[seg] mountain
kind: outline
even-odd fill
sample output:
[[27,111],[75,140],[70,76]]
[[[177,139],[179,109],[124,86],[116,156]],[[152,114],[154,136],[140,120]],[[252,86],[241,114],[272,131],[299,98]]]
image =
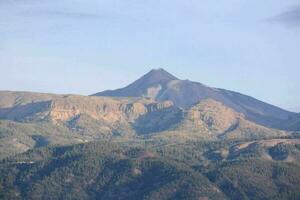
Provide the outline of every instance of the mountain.
[[210,87],[199,83],[187,80],[181,80],[162,69],[154,69],[133,83],[121,89],[104,91],[95,94],[92,96],[135,97],[146,97],[160,102],[168,100],[172,101],[177,107],[188,108],[202,100],[210,98],[223,103],[225,105],[234,109],[235,111],[243,113],[247,119],[264,126],[288,130],[300,130],[298,126],[294,126],[286,127],[285,124],[289,123],[290,118],[294,118],[295,113],[287,111],[256,99],[252,97],[228,90]]
[[123,138],[135,136],[135,128],[132,124],[143,115],[153,113],[164,113],[164,109],[167,111],[178,108],[173,107],[172,102],[156,102],[148,99],[136,98],[121,98],[99,97],[94,97],[74,95],[64,95],[46,94],[26,92],[18,92],[2,91],[0,94],[0,159],[12,155],[23,152],[36,147],[54,145],[61,145],[81,143],[97,140],[108,140],[112,138],[121,137]]
[[171,101],[157,102],[148,98],[134,97],[105,97],[91,96],[46,94],[25,92],[18,92],[2,91],[0,94],[0,159],[12,155],[27,151],[31,149],[44,146],[78,144],[98,140],[110,140],[117,139],[126,140],[134,138],[150,138],[154,140],[161,140],[182,142],[188,140],[200,139],[211,140],[238,139],[255,139],[281,137],[285,137],[290,135],[290,133],[269,128],[256,124],[246,119],[245,115],[238,112],[220,102],[211,99],[207,99],[189,108],[180,108],[174,105]]
[[185,110],[183,119],[174,130],[178,132],[185,133],[188,135],[194,135],[201,136],[205,138],[226,139],[254,139],[286,136],[288,135],[286,132],[268,128],[262,126],[250,121],[245,118],[244,114],[237,112],[231,108],[226,106],[222,103],[211,99],[206,99],[193,106],[190,108]]
[[129,122],[141,115],[146,113],[173,106],[173,103],[167,101],[159,103],[152,100],[140,98],[121,98],[99,97],[94,97],[75,95],[60,95],[50,94],[14,92],[0,92],[0,118],[9,120],[20,121],[30,121],[49,120],[55,122],[66,122],[83,115],[87,115],[97,120],[109,123],[121,122]]
[[286,126],[287,129],[293,130],[297,131],[295,130],[300,130],[300,113],[299,113],[295,115],[294,115],[291,117],[289,119],[285,126]]
[[[208,87],[198,83],[180,80],[161,69],[152,71],[136,82],[129,86],[131,97],[127,97],[126,92],[121,95],[123,89],[115,96],[92,96],[48,94],[24,92],[0,91],[0,199],[151,199],[189,199],[194,200],[243,199],[300,199],[300,192],[300,132],[280,130],[264,126],[248,119],[252,116],[264,119],[266,113],[280,114],[281,110],[247,96],[232,92]],[[299,115],[293,114],[283,126],[298,128]],[[185,98],[193,95],[198,94],[187,106],[178,106],[178,103],[189,102],[190,98]],[[201,96],[200,89],[206,97]],[[283,118],[284,113],[276,119]]]
[[163,91],[167,88],[167,84],[172,81],[179,80],[179,79],[162,69],[158,69],[156,70],[154,69],[133,83],[124,88],[115,90],[109,90],[98,93],[93,95],[94,96],[110,96],[137,97],[148,97],[152,99],[156,99],[160,95],[161,91]]

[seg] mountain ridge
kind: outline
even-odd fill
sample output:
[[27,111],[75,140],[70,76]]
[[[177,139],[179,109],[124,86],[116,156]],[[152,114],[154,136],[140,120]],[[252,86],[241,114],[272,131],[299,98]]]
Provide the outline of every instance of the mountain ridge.
[[183,140],[199,138],[207,140],[239,139],[279,137],[289,136],[290,134],[286,132],[268,128],[254,123],[247,120],[244,115],[223,104],[213,99],[207,99],[189,108],[184,109],[176,106],[170,101],[158,102],[148,98],[136,97],[132,98],[118,97],[106,97],[71,95],[63,95],[16,92],[0,92],[0,152],[4,152],[0,157],[13,154],[15,152],[22,152],[37,146],[46,145],[69,144],[87,142],[98,140],[108,140],[119,138],[122,140],[129,138],[147,138],[147,137],[165,140]]

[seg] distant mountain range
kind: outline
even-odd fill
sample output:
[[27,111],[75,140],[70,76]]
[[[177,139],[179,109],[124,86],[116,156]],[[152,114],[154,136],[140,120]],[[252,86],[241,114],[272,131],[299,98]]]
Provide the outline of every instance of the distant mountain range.
[[154,69],[136,81],[123,88],[114,90],[108,90],[94,94],[93,96],[129,97],[144,97],[161,102],[168,100],[172,101],[177,107],[187,108],[192,106],[205,99],[213,99],[220,102],[236,111],[244,114],[248,120],[249,120],[264,126],[285,130],[300,130],[297,124],[299,117],[296,113],[290,112],[280,108],[261,101],[249,96],[228,90],[210,87],[200,83],[187,80],[181,80],[169,73],[163,69]]

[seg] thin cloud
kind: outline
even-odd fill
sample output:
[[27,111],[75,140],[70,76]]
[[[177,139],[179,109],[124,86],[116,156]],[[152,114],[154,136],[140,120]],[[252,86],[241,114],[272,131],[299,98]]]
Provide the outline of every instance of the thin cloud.
[[274,21],[282,23],[289,26],[300,26],[300,5],[298,5],[287,11],[279,15],[272,18],[271,21]]

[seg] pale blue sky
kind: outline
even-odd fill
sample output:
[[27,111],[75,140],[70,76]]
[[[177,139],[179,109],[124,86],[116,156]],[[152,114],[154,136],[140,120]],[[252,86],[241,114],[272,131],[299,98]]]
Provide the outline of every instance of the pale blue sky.
[[300,0],[294,0],[150,0],[13,0],[0,0],[0,63],[1,79],[0,90],[21,90],[43,92],[90,94],[107,89],[113,89],[126,85],[153,68],[163,68],[180,78],[193,80],[212,86],[238,91],[290,110],[300,111]]

